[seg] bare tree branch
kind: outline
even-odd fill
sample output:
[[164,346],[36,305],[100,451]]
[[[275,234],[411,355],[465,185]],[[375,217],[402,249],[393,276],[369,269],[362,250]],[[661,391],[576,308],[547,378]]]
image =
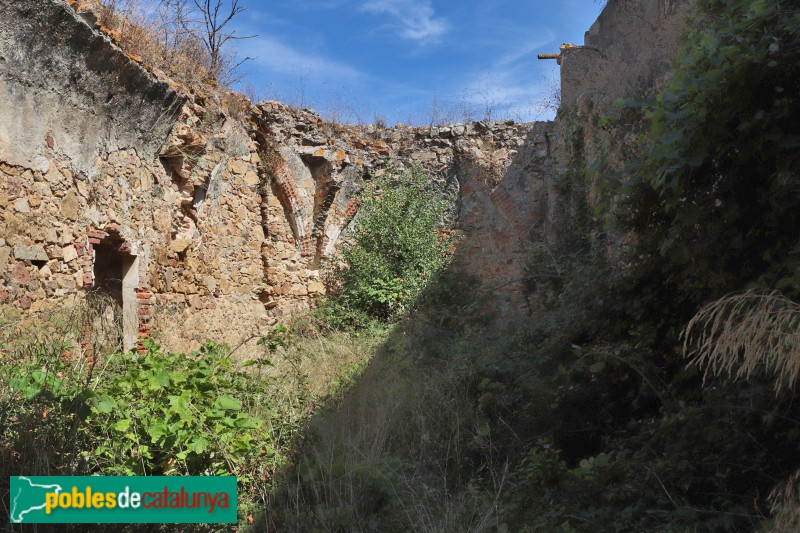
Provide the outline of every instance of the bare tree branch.
[[255,35],[243,36],[237,35],[235,30],[225,31],[228,24],[238,15],[247,9],[239,4],[239,0],[193,0],[194,5],[202,16],[202,22],[204,29],[201,39],[206,48],[209,55],[209,70],[211,75],[218,80],[228,77],[243,63],[252,58],[247,58],[234,64],[235,54],[226,57],[224,46],[231,40],[237,40],[255,37]]

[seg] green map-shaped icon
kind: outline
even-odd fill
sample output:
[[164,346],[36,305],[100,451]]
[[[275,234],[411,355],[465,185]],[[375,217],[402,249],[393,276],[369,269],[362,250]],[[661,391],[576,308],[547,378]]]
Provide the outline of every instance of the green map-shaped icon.
[[55,484],[39,484],[35,483],[29,478],[23,476],[11,477],[10,506],[10,523],[23,523],[27,520],[32,520],[40,513],[45,513],[45,494],[54,492],[57,494],[63,491],[62,486]]

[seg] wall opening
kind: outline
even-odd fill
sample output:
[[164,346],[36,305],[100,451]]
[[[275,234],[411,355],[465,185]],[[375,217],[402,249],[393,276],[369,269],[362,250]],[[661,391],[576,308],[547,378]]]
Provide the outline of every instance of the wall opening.
[[121,242],[114,242],[110,237],[94,246],[95,255],[94,262],[94,285],[90,298],[90,304],[96,316],[94,325],[96,341],[110,346],[115,345],[127,350],[136,346],[138,334],[138,309],[136,297],[136,289],[138,285],[138,258],[122,250]]

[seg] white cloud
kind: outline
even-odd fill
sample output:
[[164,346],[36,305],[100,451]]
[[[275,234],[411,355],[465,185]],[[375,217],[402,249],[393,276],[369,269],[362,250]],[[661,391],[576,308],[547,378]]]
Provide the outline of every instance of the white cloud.
[[261,36],[239,42],[239,54],[254,57],[254,63],[261,69],[274,73],[285,75],[302,75],[309,78],[342,82],[354,82],[365,79],[367,75],[349,65],[318,55],[311,54],[294,48],[287,44],[273,37],[267,36]]
[[385,13],[391,15],[396,21],[395,27],[397,32],[401,37],[418,42],[434,42],[444,35],[449,29],[449,23],[442,17],[437,17],[429,0],[372,0],[363,4],[362,10],[366,12],[381,14]]
[[465,88],[465,102],[471,106],[477,118],[489,118],[494,120],[508,118],[512,118],[519,121],[544,120],[552,119],[555,110],[552,106],[557,105],[557,93],[559,89],[558,77],[551,75],[536,75],[521,68],[515,69],[498,69],[475,77],[473,82]]

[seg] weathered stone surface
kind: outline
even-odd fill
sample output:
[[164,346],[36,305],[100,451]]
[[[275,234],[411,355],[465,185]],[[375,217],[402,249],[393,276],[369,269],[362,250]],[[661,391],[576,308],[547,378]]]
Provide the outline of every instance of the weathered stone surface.
[[249,166],[240,159],[232,159],[230,162],[230,168],[233,173],[238,174],[243,174],[249,170]]
[[4,129],[0,138],[0,160],[31,168],[44,169],[48,164],[40,158],[43,149],[55,150],[67,156],[74,168],[89,175],[96,173],[95,156],[102,149],[108,152],[130,147],[141,153],[155,153],[171,128],[183,99],[165,82],[157,79],[110,42],[108,38],[79,18],[66,2],[55,0],[37,0],[34,8],[29,0],[4,0],[0,5],[0,86],[0,123],[14,126]]
[[11,248],[7,246],[2,246],[0,249],[0,275],[4,274],[8,266],[8,262],[10,257],[11,252]]
[[635,2],[627,0],[609,0],[601,14],[586,34],[584,46],[566,46],[561,48],[561,106],[571,106],[582,100],[593,100],[595,105],[605,109],[617,98],[641,95],[664,81],[687,24],[686,9],[692,3],[687,0],[642,0]]
[[14,209],[19,213],[23,214],[27,214],[31,212],[31,209],[27,198],[20,198],[15,201],[14,205]]
[[10,275],[9,280],[13,283],[20,285],[27,285],[31,280],[31,276],[30,269],[25,262],[21,261],[15,262]]
[[25,246],[21,244],[14,245],[14,257],[19,261],[48,261],[48,257],[43,247],[39,245],[29,246]]
[[326,291],[324,285],[320,282],[312,282],[308,284],[307,289],[308,293],[315,294],[322,294]]
[[70,245],[62,249],[63,260],[65,263],[69,263],[73,261],[78,258],[78,254],[76,249],[74,245]]
[[74,221],[78,219],[80,212],[80,202],[74,191],[70,190],[60,201],[59,206],[61,216],[69,220]]
[[254,172],[252,171],[248,171],[245,175],[245,180],[246,182],[249,186],[254,187],[259,184],[260,180],[259,176]]
[[176,253],[182,253],[186,251],[192,243],[192,239],[176,239],[171,243],[169,248],[171,252]]

